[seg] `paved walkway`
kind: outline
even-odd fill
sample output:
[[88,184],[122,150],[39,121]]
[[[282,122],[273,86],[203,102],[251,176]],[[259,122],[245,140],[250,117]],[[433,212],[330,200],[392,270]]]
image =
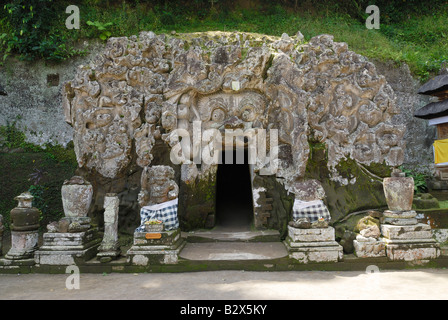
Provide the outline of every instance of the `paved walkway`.
[[120,299],[137,300],[141,299],[164,300],[265,300],[364,299],[378,299],[382,300],[399,299],[411,300],[440,299],[448,299],[448,269],[421,269],[408,271],[381,271],[376,273],[356,272],[325,272],[319,271],[297,272],[268,272],[222,271],[187,273],[129,274],[79,274],[79,289],[66,289],[67,278],[70,286],[77,283],[70,278],[71,274],[34,274],[12,275],[0,274],[0,300],[35,299],[64,299],[105,300]]

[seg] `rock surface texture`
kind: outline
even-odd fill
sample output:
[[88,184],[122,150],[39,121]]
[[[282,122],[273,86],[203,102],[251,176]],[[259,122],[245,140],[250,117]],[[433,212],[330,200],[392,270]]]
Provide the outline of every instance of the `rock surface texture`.
[[[403,162],[405,125],[393,123],[391,119],[398,111],[395,105],[395,95],[384,76],[378,74],[374,65],[365,58],[349,50],[346,43],[334,42],[331,35],[316,36],[306,43],[302,35],[275,37],[250,34],[213,32],[192,34],[157,35],[152,32],[141,32],[138,36],[110,38],[103,52],[88,65],[80,65],[74,79],[63,85],[63,106],[66,121],[73,126],[75,150],[79,166],[89,172],[97,172],[101,179],[113,179],[155,164],[162,150],[169,153],[179,142],[179,138],[172,133],[180,128],[194,137],[195,121],[202,123],[199,130],[214,129],[222,133],[227,129],[239,129],[243,131],[265,129],[268,137],[271,129],[278,129],[278,170],[270,173],[290,192],[294,182],[304,177],[310,154],[310,141],[325,145],[330,179],[343,185],[356,182],[356,177],[344,178],[336,168],[339,163],[348,158],[365,167],[373,163],[397,166]],[[191,149],[179,164],[178,172],[183,183],[190,185],[198,179],[207,179],[216,172],[216,166],[202,163],[201,167],[192,164],[200,149],[193,144],[184,144]],[[257,176],[266,167],[258,158],[252,173]],[[268,144],[266,150],[269,158],[270,149]],[[122,190],[108,190],[105,192],[119,192]],[[209,142],[202,140],[202,147]]]

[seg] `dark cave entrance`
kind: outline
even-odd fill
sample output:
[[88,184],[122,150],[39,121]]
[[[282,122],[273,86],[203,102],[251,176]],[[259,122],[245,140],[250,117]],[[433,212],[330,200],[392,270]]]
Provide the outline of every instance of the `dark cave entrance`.
[[[236,163],[236,150],[228,150],[221,153],[221,160],[217,172],[216,203],[216,225],[218,226],[249,230],[250,225],[253,221],[253,213],[254,215],[252,188],[251,182],[250,167],[248,163],[247,150],[244,153],[244,163],[240,164]],[[228,163],[229,157],[233,158],[233,163]]]

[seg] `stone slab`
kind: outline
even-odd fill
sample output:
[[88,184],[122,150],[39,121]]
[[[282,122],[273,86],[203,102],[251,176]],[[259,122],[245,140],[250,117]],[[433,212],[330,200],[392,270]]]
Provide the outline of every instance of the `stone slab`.
[[160,232],[161,237],[158,239],[146,239],[146,232],[138,232],[134,233],[134,244],[127,252],[127,260],[130,264],[142,266],[156,264],[176,264],[178,261],[178,257],[179,253],[185,245],[185,241],[181,236],[180,228],[175,230]]
[[296,260],[301,263],[307,264],[308,263],[335,262],[341,261],[343,258],[343,247],[335,241],[328,241],[306,242],[296,242],[292,241],[292,238],[288,237],[284,242],[285,245],[289,253],[289,257]]
[[387,256],[386,255],[386,251],[385,242],[380,240],[377,240],[373,239],[376,241],[369,242],[354,240],[353,243],[355,251],[355,255],[358,257],[362,258],[383,257]]
[[424,243],[392,244],[388,243],[390,244],[386,244],[386,253],[388,258],[393,261],[411,261],[428,260],[435,259],[439,257],[441,252],[439,245],[436,243]]
[[179,254],[185,245],[186,242],[182,239],[179,239],[178,246],[174,249],[161,249],[156,246],[140,246],[136,247],[134,246],[129,249],[127,253],[127,262],[133,265],[141,266],[165,264],[178,264]]
[[94,228],[87,231],[82,232],[68,233],[50,233],[48,232],[43,234],[43,241],[42,246],[50,248],[55,246],[80,247],[84,247],[86,243],[88,243],[98,237],[98,229]]
[[407,211],[397,211],[385,210],[383,213],[383,217],[394,218],[401,219],[405,219],[414,218],[417,216],[417,212],[413,210]]
[[396,226],[398,225],[389,225],[385,224],[381,225],[381,232],[384,237],[393,240],[399,240],[422,239],[432,239],[433,237],[430,225],[423,224],[419,224],[413,225],[406,226],[408,225]]
[[[161,249],[169,249],[177,246],[176,244],[181,238],[181,233],[179,229],[175,230],[154,233],[160,235],[160,238],[156,238],[148,239],[146,237],[147,232],[140,232],[134,233],[133,247],[137,247],[141,246],[144,247],[149,246],[158,247]],[[154,234],[153,232],[148,234]]]
[[95,245],[92,245],[91,247],[81,250],[49,250],[47,251],[43,250],[39,250],[35,252],[35,260],[36,264],[47,265],[69,265],[76,264],[76,261],[80,259],[83,261],[87,261],[95,257],[97,253],[97,250],[100,244],[100,240],[99,238]]
[[386,224],[397,225],[401,226],[402,225],[414,225],[418,223],[418,220],[415,218],[402,218],[404,219],[396,218],[382,217],[380,221],[381,221],[381,224]]
[[214,242],[216,243],[207,242],[205,243],[187,243],[185,247],[180,254],[181,258],[189,260],[212,261],[216,261],[255,260],[270,260],[289,256],[287,250],[282,242]]
[[335,241],[335,231],[333,227],[321,228],[300,229],[288,226],[288,235],[293,242],[314,242]]

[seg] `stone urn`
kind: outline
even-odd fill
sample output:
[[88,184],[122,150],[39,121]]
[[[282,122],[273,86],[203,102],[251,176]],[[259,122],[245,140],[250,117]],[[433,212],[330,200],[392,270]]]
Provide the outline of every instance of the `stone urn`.
[[397,169],[392,172],[391,177],[383,178],[383,187],[386,200],[389,210],[394,211],[408,211],[412,210],[412,205],[414,193],[414,179],[411,177],[406,177],[404,173]]
[[61,191],[63,207],[66,218],[82,218],[87,217],[88,212],[92,201],[93,192],[93,188],[91,184],[83,178],[79,176],[75,176],[68,180],[64,181]]
[[11,230],[16,231],[31,231],[39,229],[40,210],[32,206],[33,197],[28,191],[14,198],[18,201],[18,206],[10,211],[11,226]]

